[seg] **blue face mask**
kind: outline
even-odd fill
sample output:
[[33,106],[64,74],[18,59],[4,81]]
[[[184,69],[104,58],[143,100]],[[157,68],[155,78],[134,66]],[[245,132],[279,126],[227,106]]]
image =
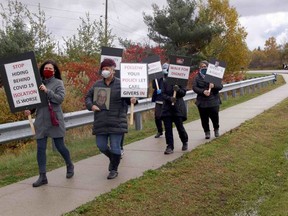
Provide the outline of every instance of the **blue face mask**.
[[201,70],[200,68],[200,73],[204,75],[206,75],[207,69],[208,68],[202,68]]

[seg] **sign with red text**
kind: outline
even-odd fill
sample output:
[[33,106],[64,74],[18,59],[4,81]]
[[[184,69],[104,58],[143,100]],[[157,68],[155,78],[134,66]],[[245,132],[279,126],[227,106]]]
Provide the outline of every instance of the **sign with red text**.
[[222,80],[224,75],[226,64],[225,62],[221,61],[220,61],[213,59],[214,60],[210,60],[204,80],[207,82],[212,82],[210,83],[218,84],[218,85],[222,83]]
[[121,90],[121,97],[136,97],[140,98],[147,97],[148,93],[148,81],[147,64],[145,63],[121,63],[120,70]]
[[119,78],[120,76],[120,64],[122,61],[122,59],[123,49],[118,48],[106,47],[102,47],[101,53],[101,57],[100,61],[101,63],[104,59],[109,58],[114,60],[116,64],[115,72],[115,76]]
[[167,79],[167,82],[171,84],[172,85],[180,85],[186,88],[190,72],[190,70],[191,58],[180,56],[170,56],[170,62]]
[[20,111],[27,109],[32,109],[37,107],[47,102],[45,94],[42,92],[40,92],[38,87],[41,85],[41,79],[40,74],[38,70],[35,58],[34,52],[29,52],[20,55],[4,59],[0,59],[0,71],[6,94],[10,108],[11,112],[15,112]]

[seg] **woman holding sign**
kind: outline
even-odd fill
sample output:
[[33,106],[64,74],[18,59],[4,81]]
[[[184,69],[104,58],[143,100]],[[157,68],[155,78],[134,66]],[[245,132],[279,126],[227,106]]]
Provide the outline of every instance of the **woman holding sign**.
[[[71,178],[74,174],[74,166],[71,160],[69,151],[66,147],[64,143],[65,127],[63,114],[61,104],[64,100],[65,95],[65,91],[59,68],[55,62],[50,59],[42,64],[40,68],[40,72],[43,84],[39,86],[39,90],[45,92],[48,101],[48,105],[40,107],[36,109],[36,116],[34,124],[35,128],[37,145],[37,159],[39,170],[40,175],[37,181],[33,183],[33,187],[38,187],[48,183],[46,175],[46,157],[47,137],[53,138],[55,146],[65,161],[67,167],[66,178]],[[30,115],[32,111],[28,110],[25,110],[25,115]]]
[[182,150],[185,151],[188,149],[188,135],[184,127],[183,123],[187,118],[187,110],[183,98],[186,94],[186,89],[179,85],[172,85],[168,83],[166,78],[163,83],[162,92],[163,101],[162,112],[161,116],[163,120],[165,129],[165,137],[167,146],[164,154],[172,154],[174,150],[173,126],[173,121],[177,129],[180,139],[182,143]]
[[209,117],[211,120],[213,125],[215,138],[219,136],[219,109],[221,102],[219,94],[219,91],[223,88],[222,84],[218,85],[212,84],[214,83],[209,83],[204,80],[207,70],[208,64],[210,64],[206,61],[201,61],[199,67],[200,71],[199,73],[195,78],[193,82],[193,91],[197,94],[196,103],[200,115],[202,127],[204,131],[206,139],[210,139]]
[[[134,104],[138,103],[137,102],[136,98],[121,98],[121,92],[120,79],[114,76],[116,64],[115,64],[114,60],[106,58],[108,59],[103,60],[100,67],[101,75],[104,78],[95,82],[95,83],[85,96],[85,102],[87,109],[94,112],[94,120],[92,132],[93,135],[96,135],[96,143],[100,151],[108,157],[110,161],[109,168],[109,174],[106,179],[115,179],[118,175],[118,167],[120,163],[121,155],[121,141],[124,135],[124,133],[128,133],[127,115],[128,105]],[[110,91],[110,95],[109,102],[109,109],[102,110],[98,107],[94,96],[95,90],[100,88],[105,88]],[[107,143],[110,141],[110,144]]]

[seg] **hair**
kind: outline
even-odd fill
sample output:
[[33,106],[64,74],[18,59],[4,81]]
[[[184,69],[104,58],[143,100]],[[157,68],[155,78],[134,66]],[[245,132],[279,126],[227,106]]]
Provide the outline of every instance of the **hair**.
[[40,67],[40,74],[43,80],[44,78],[44,77],[43,73],[45,65],[50,64],[52,64],[54,68],[54,74],[55,72],[54,77],[61,80],[62,80],[61,73],[59,68],[56,62],[52,60],[46,60]]

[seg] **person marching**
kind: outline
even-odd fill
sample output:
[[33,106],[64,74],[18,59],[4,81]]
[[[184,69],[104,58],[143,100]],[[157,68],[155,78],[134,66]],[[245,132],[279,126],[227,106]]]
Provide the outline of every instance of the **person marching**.
[[202,127],[204,131],[205,135],[205,139],[210,139],[211,133],[210,135],[209,118],[210,118],[212,122],[214,130],[214,136],[217,137],[219,136],[219,110],[221,102],[219,92],[223,87],[222,83],[218,85],[211,83],[207,82],[204,80],[209,62],[205,60],[200,62],[199,67],[200,71],[193,81],[193,85],[192,87],[193,91],[197,94],[196,102],[194,103],[197,105],[201,121]]
[[[109,158],[110,163],[108,168],[109,172],[107,179],[115,179],[118,175],[118,167],[120,163],[121,157],[121,141],[123,137],[124,133],[128,133],[127,114],[127,106],[132,104],[137,104],[138,102],[135,97],[129,98],[121,98],[121,92],[120,79],[114,76],[116,64],[113,59],[105,58],[101,63],[100,67],[101,75],[103,79],[96,81],[92,87],[88,92],[85,97],[85,102],[87,109],[94,112],[94,120],[92,132],[93,135],[96,135],[96,143],[100,151]],[[97,102],[93,101],[94,95],[94,90],[96,87],[105,88],[110,88],[110,101],[109,110],[102,110],[97,107],[96,103]],[[108,145],[108,141],[110,142]]]
[[[161,116],[164,122],[165,132],[165,136],[167,147],[163,154],[172,154],[174,151],[173,125],[173,121],[177,129],[178,134],[182,143],[182,151],[186,151],[188,148],[188,135],[184,127],[183,122],[187,120],[187,110],[183,98],[186,94],[186,88],[179,85],[172,85],[167,82],[167,79],[164,79],[163,86],[161,90],[163,99],[162,113]],[[176,97],[173,97],[174,90],[176,93]]]
[[[74,174],[74,166],[71,160],[69,151],[66,147],[64,143],[65,127],[63,114],[61,104],[64,100],[65,94],[65,90],[58,65],[52,60],[47,60],[42,64],[40,68],[40,72],[43,84],[39,86],[40,91],[45,92],[48,100],[52,107],[52,108],[56,115],[56,118],[52,123],[48,105],[40,107],[36,109],[36,116],[34,124],[35,128],[37,147],[37,159],[39,171],[39,177],[37,181],[33,183],[33,187],[38,187],[47,184],[48,180],[46,174],[46,159],[47,137],[51,137],[53,140],[56,148],[59,152],[65,161],[67,169],[66,178],[72,178]],[[26,116],[30,115],[34,111],[26,110],[24,112]]]

